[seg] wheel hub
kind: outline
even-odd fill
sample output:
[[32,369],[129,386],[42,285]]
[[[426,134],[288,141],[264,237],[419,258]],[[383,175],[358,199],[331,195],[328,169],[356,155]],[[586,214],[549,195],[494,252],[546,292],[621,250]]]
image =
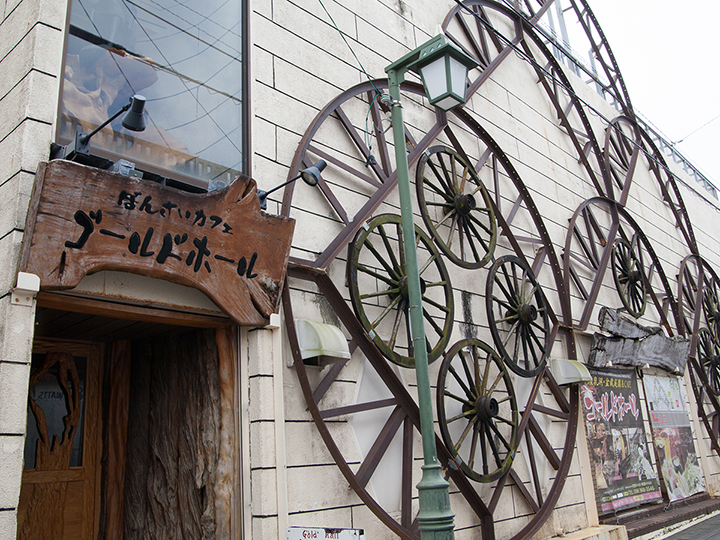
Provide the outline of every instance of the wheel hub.
[[537,309],[534,305],[530,304],[524,304],[519,307],[518,313],[520,321],[524,324],[527,324],[537,319],[538,314]]
[[495,398],[484,396],[480,396],[476,401],[476,409],[479,420],[483,421],[487,421],[495,417],[499,414],[499,404]]
[[[405,299],[409,299],[408,280],[407,276],[403,276],[398,282],[399,294],[401,296]],[[421,276],[420,280],[420,284],[421,294],[424,295],[428,286],[425,281]]]
[[474,198],[471,194],[460,194],[455,197],[455,207],[458,213],[463,216],[467,216],[470,212],[476,208],[476,202]]

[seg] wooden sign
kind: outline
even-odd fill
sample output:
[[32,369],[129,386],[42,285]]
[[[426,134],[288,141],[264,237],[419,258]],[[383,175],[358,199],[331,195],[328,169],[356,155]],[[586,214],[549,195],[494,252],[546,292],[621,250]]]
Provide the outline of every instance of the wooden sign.
[[205,194],[191,194],[148,181],[124,176],[62,160],[40,164],[33,194],[19,270],[39,275],[42,290],[57,290],[75,287],[85,275],[102,270],[125,271],[168,280],[201,290],[240,325],[262,326],[277,307],[286,269],[295,221],[287,218],[261,213],[254,179],[241,176],[225,189]]

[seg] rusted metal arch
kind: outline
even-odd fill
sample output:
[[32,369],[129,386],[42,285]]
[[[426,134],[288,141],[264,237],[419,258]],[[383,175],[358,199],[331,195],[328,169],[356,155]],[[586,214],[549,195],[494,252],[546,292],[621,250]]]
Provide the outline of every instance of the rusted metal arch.
[[[645,156],[651,172],[655,178],[663,201],[668,205],[691,253],[697,254],[697,244],[692,226],[674,176],[670,171],[662,154],[657,148],[648,133],[632,118],[622,115],[612,120],[606,129],[603,155],[606,167],[616,185],[621,191],[620,196],[614,200],[623,206],[627,203],[635,171],[641,155]],[[632,140],[628,135],[625,130],[632,130]]]
[[[643,231],[627,210],[618,203],[605,197],[594,197],[583,202],[570,219],[563,257],[563,273],[568,284],[572,281],[585,302],[583,311],[578,320],[572,322],[573,328],[580,331],[586,330],[612,256],[614,241],[618,238],[630,239],[634,236],[649,255],[651,263],[647,272],[643,272],[645,287],[661,319],[661,323],[671,336],[675,334],[668,318],[668,310],[672,311],[676,329],[680,321],[677,302],[663,269],[653,248]],[[578,268],[575,262],[584,265],[594,276],[589,292],[583,285],[578,276]],[[604,232],[592,209],[596,206],[609,213],[611,220],[608,230]],[[651,284],[656,273],[664,290],[664,298],[659,297]],[[573,250],[574,240],[581,252]],[[630,230],[624,230],[623,221],[627,224]]]
[[[604,92],[612,97],[615,101],[621,105],[624,114],[630,117],[634,117],[633,111],[628,92],[613,53],[605,36],[586,0],[570,0],[573,9],[588,39],[594,58],[601,67],[606,78],[604,82],[596,75],[583,66],[577,66],[603,88]],[[539,21],[555,0],[524,0],[520,2],[516,1],[516,6],[520,13],[535,25]],[[593,31],[597,33],[597,37],[593,35]]]
[[[307,403],[320,432],[333,457],[349,483],[371,510],[393,530],[405,538],[412,538],[416,532],[410,512],[410,485],[405,481],[403,497],[403,510],[400,523],[393,520],[373,498],[365,487],[374,469],[372,463],[363,463],[358,471],[353,472],[338,447],[325,423],[329,416],[347,414],[372,407],[395,406],[391,421],[373,446],[378,450],[372,457],[377,460],[386,449],[393,435],[403,426],[405,437],[404,455],[411,455],[408,439],[416,422],[415,404],[408,400],[406,392],[363,330],[327,273],[330,264],[350,241],[363,222],[380,206],[394,185],[394,174],[389,169],[389,159],[387,169],[380,169],[379,178],[385,173],[385,182],[377,182],[377,190],[358,213],[350,219],[342,214],[343,206],[332,199],[332,190],[321,185],[329,203],[340,216],[343,228],[315,262],[293,258],[290,263],[289,277],[315,283],[352,336],[354,344],[360,348],[393,393],[393,401],[374,404],[362,404],[333,411],[323,410],[319,402],[338,376],[343,365],[332,367],[327,376],[316,388],[312,388],[299,355],[292,316],[292,299],[287,288],[283,297],[286,320],[300,380]],[[515,538],[525,538],[539,529],[552,511],[561,491],[571,463],[578,420],[579,403],[576,387],[567,399],[547,369],[537,377],[519,428],[520,435],[526,433],[536,441],[555,470],[555,480],[546,499],[539,494],[535,502],[513,469],[500,479],[488,505],[484,504],[465,477],[456,479],[458,487],[479,518],[484,537],[493,538],[492,510],[498,504],[503,488],[514,481],[536,514]],[[530,265],[537,271],[548,263],[562,304],[566,296],[558,259],[539,213],[524,185],[507,158],[486,132],[469,116],[459,111],[454,116],[485,142],[503,167],[519,196],[507,218],[499,214],[501,228],[511,248],[525,261],[521,241],[541,247]],[[342,120],[342,104],[358,95],[375,91],[372,84],[364,84],[347,91],[322,111],[303,139],[295,158],[291,175],[309,163],[308,152],[323,157],[311,139],[322,123],[334,113]],[[537,414],[567,421],[562,453],[558,455],[538,428]],[[444,115],[437,115],[438,120],[421,142],[416,144],[411,153],[415,160],[441,130],[459,153],[468,159]],[[536,236],[516,238],[511,230],[512,219],[522,202],[531,215],[537,231]],[[544,380],[558,404],[557,408],[535,405],[534,400]],[[358,133],[348,128],[349,122],[341,120],[357,148],[365,157],[369,154]],[[292,189],[285,189],[283,210],[287,215],[292,207]],[[570,352],[574,355],[574,341],[571,333],[563,332]],[[552,341],[562,329],[558,319],[554,316]],[[350,167],[336,159],[333,166],[349,171]],[[443,447],[440,459],[447,464],[448,453]],[[404,466],[405,479],[410,477],[407,459]],[[539,485],[538,472],[533,469],[534,485]],[[418,94],[422,88],[415,84],[412,89]],[[374,86],[382,89],[384,83],[378,80]],[[384,151],[378,149],[382,163]]]
[[[622,107],[624,116],[635,118],[635,114],[631,102],[629,94],[609,43],[586,0],[569,0],[591,44],[595,58],[601,66],[607,78],[607,83],[603,85],[604,91],[610,94]],[[593,31],[597,32],[600,41],[593,36]]]
[[[496,62],[499,57],[505,58],[512,51],[516,52],[531,65],[554,108],[560,125],[571,140],[577,154],[578,162],[582,164],[590,180],[598,192],[604,195],[612,193],[610,174],[606,169],[602,151],[583,107],[562,67],[536,30],[533,23],[537,18],[528,19],[521,13],[492,0],[468,0],[452,9],[443,22],[442,28],[451,40],[478,61],[481,66],[470,72],[471,81],[468,91],[468,96],[472,95],[488,77],[482,69],[484,65],[493,70],[497,67]],[[498,37],[499,31],[493,28],[488,17],[489,9],[513,22],[514,35]],[[488,43],[494,37],[499,56],[489,63],[484,59],[484,51],[489,48],[479,44]],[[472,11],[476,26],[472,27],[466,20],[468,10]],[[595,163],[600,173],[599,177],[590,159],[591,154],[595,156]],[[453,32],[450,27],[454,20],[461,30]],[[541,58],[536,58],[529,42],[539,51]],[[571,119],[573,113],[578,117],[579,124]],[[476,80],[471,77],[479,71]]]
[[[692,253],[697,255],[699,253],[697,243],[691,221],[676,181],[674,176],[671,172],[663,155],[647,132],[639,127],[644,143],[648,149],[648,159],[651,169],[657,180],[663,199],[669,206],[676,220],[676,224],[681,230],[689,249]],[[663,181],[663,175],[667,177]]]
[[[679,334],[685,337],[690,336],[691,342],[689,360],[691,384],[698,408],[698,413],[709,436],[712,448],[720,457],[720,400],[713,390],[699,357],[699,333],[702,327],[706,328],[708,323],[703,304],[706,288],[715,286],[720,283],[720,279],[711,266],[700,256],[693,254],[685,258],[681,263],[678,278],[678,301],[680,317],[680,323],[678,327]],[[719,339],[715,331],[711,331],[714,339]],[[705,314],[705,327],[702,319]]]
[[[411,492],[412,488],[413,428],[420,429],[419,409],[405,387],[365,331],[327,274],[321,270],[291,263],[288,276],[315,283],[353,338],[353,345],[359,347],[393,393],[393,398],[382,402],[362,404],[354,410],[352,406],[339,409],[320,409],[319,403],[346,363],[342,362],[332,367],[324,379],[316,388],[312,388],[301,356],[296,332],[289,286],[286,282],[283,292],[282,301],[289,341],[299,381],[309,410],[324,442],[349,485],[372,512],[390,529],[404,539],[413,540],[419,537],[417,522],[412,517]],[[378,452],[364,461],[357,473],[353,471],[340,450],[325,422],[327,418],[387,406],[393,406],[397,410],[395,424],[381,434],[377,442]],[[401,427],[403,431],[403,486],[401,518],[400,522],[393,518],[373,497],[367,490],[367,483],[373,471],[373,459],[379,460]],[[451,456],[436,434],[438,457],[446,469],[448,476],[458,488],[480,520],[483,538],[494,539],[491,514],[466,477],[459,470],[448,466]]]
[[[359,84],[343,92],[321,110],[315,118],[304,135],[296,151],[289,170],[288,180],[296,176],[298,171],[313,164],[305,155],[310,152],[327,161],[329,167],[338,167],[352,174],[359,172],[342,162],[330,157],[319,148],[312,145],[313,137],[326,120],[332,115],[336,115],[357,147],[358,151],[369,161],[371,153],[359,133],[350,123],[343,111],[342,105],[352,98],[360,94],[367,94],[371,103],[371,110],[375,126],[380,124],[381,107],[375,98],[376,92],[387,90],[388,84],[387,79],[379,79]],[[380,163],[371,163],[372,178],[366,181],[377,186],[377,190],[354,216],[349,216],[335,194],[332,187],[321,178],[317,185],[345,225],[342,231],[323,251],[315,260],[298,260],[298,262],[317,268],[326,269],[332,261],[351,241],[364,222],[382,203],[388,193],[394,189],[397,183],[397,172],[391,167],[394,159],[386,146],[380,148]],[[419,160],[422,153],[440,133],[447,122],[445,113],[436,108],[436,125],[414,147],[407,156],[410,168]],[[284,188],[281,212],[285,217],[290,215],[292,198],[296,183],[292,183]],[[425,95],[423,85],[405,81],[400,87],[403,92],[421,97]],[[384,133],[375,127],[375,134],[380,143],[387,143]]]

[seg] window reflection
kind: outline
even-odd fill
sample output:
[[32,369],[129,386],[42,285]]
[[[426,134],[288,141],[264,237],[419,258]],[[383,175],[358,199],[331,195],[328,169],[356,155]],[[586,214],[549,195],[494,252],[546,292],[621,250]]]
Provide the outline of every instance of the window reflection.
[[242,3],[222,0],[72,0],[64,74],[60,136],[66,139],[73,137],[77,127],[88,133],[127,103],[132,94],[141,94],[147,98],[147,129],[142,132],[130,132],[121,127],[119,118],[92,139],[92,144],[135,162],[140,169],[142,162],[212,182],[228,182],[242,169],[242,48],[241,29]]

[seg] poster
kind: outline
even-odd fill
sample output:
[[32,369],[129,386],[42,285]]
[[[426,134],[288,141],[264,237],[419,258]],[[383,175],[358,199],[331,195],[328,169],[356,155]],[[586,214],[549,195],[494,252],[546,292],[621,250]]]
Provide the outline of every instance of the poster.
[[636,373],[634,369],[608,369],[598,370],[589,368],[593,380],[582,386],[582,402],[599,513],[603,514],[657,500],[662,498],[658,476],[650,460],[637,388]]
[[689,417],[685,407],[685,398],[680,378],[646,375],[643,380],[650,413],[650,419],[658,463],[670,502],[680,500],[696,493],[706,491],[693,442]]

